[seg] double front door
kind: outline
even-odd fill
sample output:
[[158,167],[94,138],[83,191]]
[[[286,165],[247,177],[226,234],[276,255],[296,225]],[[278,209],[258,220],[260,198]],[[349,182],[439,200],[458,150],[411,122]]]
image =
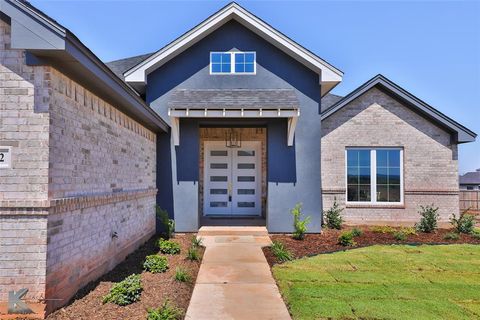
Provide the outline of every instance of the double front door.
[[261,141],[243,141],[241,148],[227,148],[224,141],[206,141],[204,147],[204,215],[223,215],[248,216],[261,215]]

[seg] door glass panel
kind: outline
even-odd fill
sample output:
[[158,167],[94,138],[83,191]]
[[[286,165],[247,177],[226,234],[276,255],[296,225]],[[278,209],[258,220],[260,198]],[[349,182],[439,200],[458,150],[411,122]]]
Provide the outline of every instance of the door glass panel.
[[227,207],[227,202],[210,202],[210,207]]
[[210,166],[211,169],[226,169],[228,168],[228,164],[226,163],[211,163]]
[[210,179],[210,181],[215,182],[226,182],[227,180],[227,176],[211,176]]
[[237,166],[238,169],[255,169],[255,164],[253,163],[239,163]]
[[255,156],[255,151],[253,150],[239,150],[238,152],[237,150],[237,155],[240,156]]
[[227,189],[210,189],[210,194],[227,194]]
[[255,193],[255,189],[238,189],[237,192],[237,194],[242,195],[254,195]]
[[211,156],[226,156],[228,155],[228,151],[224,150],[212,150],[210,153]]
[[238,176],[237,181],[240,182],[254,182],[255,180],[255,176]]
[[255,207],[255,202],[238,202],[237,205],[238,203],[238,207]]

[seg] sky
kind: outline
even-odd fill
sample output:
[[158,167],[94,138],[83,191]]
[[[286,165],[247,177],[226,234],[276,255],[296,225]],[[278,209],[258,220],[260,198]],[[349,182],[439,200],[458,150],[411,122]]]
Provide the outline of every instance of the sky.
[[[331,93],[345,95],[375,75],[381,73],[411,93],[480,135],[480,1],[401,1],[238,1],[238,3],[283,33],[345,72],[343,80]],[[156,51],[196,25],[224,6],[229,1],[57,1],[31,0],[32,4],[39,8],[71,31],[104,62]],[[459,170],[460,174],[480,168],[480,137],[476,142],[459,145]]]

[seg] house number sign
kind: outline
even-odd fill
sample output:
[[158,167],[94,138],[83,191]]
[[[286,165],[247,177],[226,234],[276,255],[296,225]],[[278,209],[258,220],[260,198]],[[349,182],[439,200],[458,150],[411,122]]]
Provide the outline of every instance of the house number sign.
[[11,147],[9,146],[0,146],[0,169],[5,168],[11,168]]

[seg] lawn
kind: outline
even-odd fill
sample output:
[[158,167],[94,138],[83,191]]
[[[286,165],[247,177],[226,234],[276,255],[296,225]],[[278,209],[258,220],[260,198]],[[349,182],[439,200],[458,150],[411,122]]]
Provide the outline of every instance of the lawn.
[[305,258],[274,266],[272,270],[285,300],[294,319],[474,319],[480,319],[480,245],[459,244],[457,245],[424,245],[420,246],[398,245],[379,245]]

